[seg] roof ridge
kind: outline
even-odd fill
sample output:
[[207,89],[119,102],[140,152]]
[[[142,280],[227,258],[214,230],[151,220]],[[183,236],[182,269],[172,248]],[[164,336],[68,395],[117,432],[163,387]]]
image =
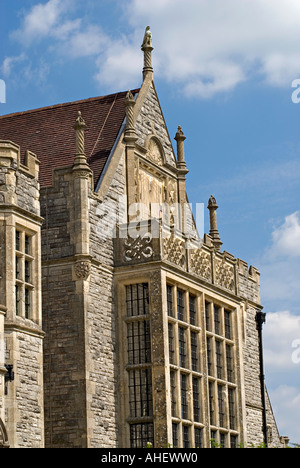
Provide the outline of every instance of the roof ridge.
[[[65,103],[61,103],[57,104],[29,110],[13,113],[4,115],[0,115],[0,119],[15,117],[39,112],[46,111],[53,109],[61,108],[82,103],[86,103],[104,99],[110,97],[117,96],[121,94],[124,94],[128,91],[122,91],[124,92],[119,92],[113,93],[106,95],[89,98],[84,99],[75,101],[70,101]],[[136,93],[140,91],[140,87],[131,91],[134,93]]]

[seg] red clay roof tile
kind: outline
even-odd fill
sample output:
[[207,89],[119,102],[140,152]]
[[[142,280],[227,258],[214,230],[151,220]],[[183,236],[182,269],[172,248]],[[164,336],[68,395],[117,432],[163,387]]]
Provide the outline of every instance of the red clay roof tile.
[[[25,151],[29,150],[36,154],[41,163],[40,170],[40,179],[41,187],[46,187],[52,185],[52,169],[64,166],[72,166],[75,154],[75,132],[73,128],[79,110],[87,125],[85,136],[85,150],[89,164],[94,173],[95,186],[101,175],[118,135],[125,117],[125,111],[124,100],[127,92],[122,92],[115,94],[57,105],[8,115],[0,116],[0,140],[9,140],[19,145],[21,149],[21,160],[24,161]],[[134,95],[140,90],[133,90]]]

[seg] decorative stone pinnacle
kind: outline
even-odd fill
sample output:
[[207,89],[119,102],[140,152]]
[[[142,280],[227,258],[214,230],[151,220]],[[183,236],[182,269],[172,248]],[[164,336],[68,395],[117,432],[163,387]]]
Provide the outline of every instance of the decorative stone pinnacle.
[[184,169],[186,168],[185,157],[184,144],[184,140],[185,142],[186,138],[182,130],[181,126],[178,126],[178,130],[175,136],[175,140],[177,141],[177,160],[179,168]]
[[76,132],[76,155],[83,155],[85,154],[84,141],[84,132],[86,128],[86,125],[84,119],[83,119],[80,111],[78,111],[78,116],[73,127]]
[[84,120],[80,111],[78,111],[78,116],[73,127],[76,133],[76,153],[74,163],[75,166],[79,166],[82,165],[87,166],[87,159],[85,153],[85,134],[86,124]]
[[152,34],[150,30],[150,26],[147,26],[145,32],[144,38],[143,41],[142,45],[141,47],[143,51],[147,46],[147,48],[150,47],[152,48]]
[[218,208],[217,204],[216,199],[212,194],[208,202],[208,207],[209,209],[214,207],[215,208],[217,209]]
[[153,50],[152,41],[152,34],[150,30],[150,26],[147,26],[146,28],[144,37],[143,42],[141,48],[144,53],[144,65],[143,74],[144,80],[148,73],[154,74],[153,73],[152,62],[152,55],[151,55]]
[[218,208],[217,201],[216,203],[216,199],[212,194],[208,202],[208,207],[210,214],[210,230],[209,234],[212,238],[212,241],[214,246],[217,251],[220,251],[222,244],[219,234],[217,226],[217,216],[216,212]]
[[135,100],[133,95],[131,91],[129,90],[126,95],[124,102],[124,104],[126,108],[126,123],[125,136],[126,138],[131,140],[133,139],[137,139],[135,130],[134,119],[134,112]]

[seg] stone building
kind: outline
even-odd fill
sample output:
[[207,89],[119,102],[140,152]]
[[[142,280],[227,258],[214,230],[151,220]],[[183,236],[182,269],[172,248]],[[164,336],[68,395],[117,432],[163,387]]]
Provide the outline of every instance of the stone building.
[[264,318],[260,301],[260,275],[256,269],[222,249],[217,223],[217,204],[214,196],[209,197],[210,231],[200,239],[188,202],[186,191],[187,168],[184,149],[185,136],[180,126],[175,136],[175,152],[163,115],[153,80],[151,32],[147,28],[142,48],[144,55],[143,83],[139,89],[0,117],[0,446],[40,448],[84,448],[145,447],[149,442],[155,447],[211,447],[211,439],[227,448],[260,443],[267,439],[269,446],[282,446],[263,379],[260,319]]

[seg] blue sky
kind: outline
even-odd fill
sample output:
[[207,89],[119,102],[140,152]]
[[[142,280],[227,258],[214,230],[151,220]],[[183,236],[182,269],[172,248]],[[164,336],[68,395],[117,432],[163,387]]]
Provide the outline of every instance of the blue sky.
[[0,78],[6,82],[6,103],[0,104],[0,115],[136,88],[141,85],[143,60],[140,49],[145,27],[150,24],[153,35],[155,82],[171,137],[175,136],[179,123],[186,135],[186,157],[189,170],[187,185],[190,203],[206,203],[212,193],[219,203],[218,224],[224,249],[258,267],[261,272],[262,301],[268,316],[264,331],[267,384],[281,435],[289,435],[291,442],[300,442],[300,364],[293,360],[293,345],[300,337],[299,279],[300,275],[300,185],[300,104],[292,103],[292,82],[300,77],[300,0],[151,0],[103,0],[82,2],[78,0],[1,0],[0,9],[1,42],[0,47]]

